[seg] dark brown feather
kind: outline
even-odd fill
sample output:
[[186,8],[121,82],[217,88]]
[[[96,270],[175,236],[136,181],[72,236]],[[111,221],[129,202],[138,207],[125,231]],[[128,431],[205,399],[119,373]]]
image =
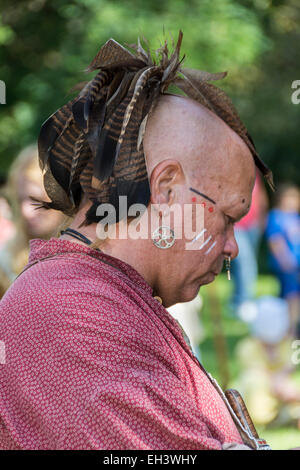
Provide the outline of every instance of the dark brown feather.
[[100,68],[104,69],[111,68],[120,68],[124,66],[131,68],[138,68],[145,65],[142,60],[138,59],[125,48],[111,38],[102,46],[100,50],[95,57],[88,67],[87,71],[92,71]]

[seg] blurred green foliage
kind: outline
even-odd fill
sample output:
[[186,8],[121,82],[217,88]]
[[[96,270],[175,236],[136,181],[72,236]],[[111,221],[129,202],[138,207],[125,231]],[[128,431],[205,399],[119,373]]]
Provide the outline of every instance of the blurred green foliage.
[[264,160],[271,166],[275,174],[275,180],[289,179],[300,183],[300,175],[297,171],[298,133],[300,118],[300,107],[291,103],[292,82],[300,78],[300,9],[298,0],[192,0],[188,2],[181,0],[94,0],[13,0],[9,2],[0,0],[0,79],[6,83],[6,105],[0,105],[0,172],[6,172],[12,160],[23,146],[36,140],[42,122],[53,112],[70,98],[70,91],[76,83],[92,78],[83,71],[104,42],[111,37],[124,44],[136,42],[138,36],[147,38],[151,49],[158,47],[161,41],[172,36],[176,39],[179,29],[183,30],[184,36],[182,52],[186,54],[185,65],[214,72],[227,70],[230,74],[220,84],[231,96],[250,131]]

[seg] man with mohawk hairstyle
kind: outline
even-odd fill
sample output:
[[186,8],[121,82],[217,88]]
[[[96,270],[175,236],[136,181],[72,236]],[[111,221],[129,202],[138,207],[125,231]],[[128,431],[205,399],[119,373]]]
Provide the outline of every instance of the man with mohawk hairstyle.
[[[88,69],[99,71],[77,97],[62,107],[43,124],[39,138],[39,155],[46,189],[51,202],[41,202],[42,207],[56,209],[74,218],[58,239],[32,240],[29,264],[1,301],[0,339],[5,343],[6,363],[0,369],[0,447],[6,449],[216,449],[259,448],[263,446],[243,421],[239,419],[217,385],[193,355],[180,328],[168,313],[166,307],[193,299],[202,285],[212,282],[221,269],[225,258],[228,262],[238,254],[233,228],[234,222],[246,214],[250,206],[256,165],[272,184],[271,173],[259,157],[250,137],[227,96],[210,82],[226,76],[182,68],[180,52],[182,32],[170,57],[166,43],[159,51],[156,63],[138,42],[134,55],[112,39],[102,47]],[[150,220],[152,207],[157,211],[158,226],[145,238],[105,239],[97,242],[97,222],[104,223],[105,217],[99,214],[98,207],[107,202],[119,209],[119,196],[127,196],[128,212],[132,204],[140,203],[146,207],[139,220]],[[187,237],[175,238],[175,226],[181,223],[175,218],[168,228],[161,223],[162,216],[176,204],[183,208],[191,202],[204,208],[205,228],[193,240],[193,250],[186,249]],[[127,209],[116,219],[118,231],[127,226]],[[169,85],[176,85],[185,93],[186,97],[167,94]]]
[[160,59],[157,64],[139,43],[135,56],[112,39],[104,45],[89,66],[88,71],[101,70],[83,89],[78,97],[68,103],[51,116],[43,125],[39,138],[40,163],[44,173],[45,188],[53,203],[43,203],[44,207],[57,209],[72,216],[78,209],[82,194],[86,195],[93,203],[86,215],[85,224],[97,222],[101,219],[95,215],[98,204],[110,202],[116,207],[119,196],[128,196],[128,206],[134,203],[148,204],[150,199],[150,189],[144,154],[141,144],[148,116],[157,103],[160,96],[166,93],[170,85],[175,85],[189,97],[203,105],[224,120],[243,140],[251,151],[256,164],[272,185],[272,176],[270,171],[261,160],[256,151],[251,138],[228,97],[223,91],[207,82],[225,77],[226,73],[213,74],[181,67],[180,50],[182,39],[182,32],[180,32],[175,50],[169,58],[167,43],[156,52]]

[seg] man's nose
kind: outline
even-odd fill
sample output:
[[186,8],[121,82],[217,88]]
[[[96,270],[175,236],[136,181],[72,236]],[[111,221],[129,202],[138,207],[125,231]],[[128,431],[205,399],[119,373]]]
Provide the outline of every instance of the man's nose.
[[226,257],[230,256],[232,260],[238,256],[239,250],[237,242],[235,238],[234,230],[233,227],[228,232],[226,242],[224,248],[224,254]]

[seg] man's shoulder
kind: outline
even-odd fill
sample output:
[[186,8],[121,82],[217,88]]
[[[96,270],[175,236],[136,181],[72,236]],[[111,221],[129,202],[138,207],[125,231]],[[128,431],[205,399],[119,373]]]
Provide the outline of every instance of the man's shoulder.
[[50,256],[44,259],[37,260],[33,263],[27,265],[21,274],[17,278],[8,290],[2,300],[1,305],[3,309],[7,305],[10,309],[15,308],[30,307],[31,311],[36,310],[43,310],[48,306],[53,311],[65,308],[71,308],[75,305],[88,308],[91,301],[97,297],[99,302],[99,297],[103,291],[114,291],[115,287],[111,282],[109,286],[109,279],[102,274],[96,261],[94,263],[82,256],[76,257],[62,256]]
[[67,254],[62,256],[50,256],[44,259],[37,260],[33,265],[29,264],[25,270],[14,282],[2,300],[1,306],[3,311],[21,311],[26,315],[27,310],[32,315],[41,313],[45,316],[51,316],[63,314],[71,311],[75,314],[82,314],[87,317],[105,315],[107,319],[111,317],[130,322],[131,318],[139,316],[139,312],[143,314],[143,308],[140,304],[141,301],[131,282],[126,275],[96,259],[92,259],[88,256],[74,255],[70,256]]

